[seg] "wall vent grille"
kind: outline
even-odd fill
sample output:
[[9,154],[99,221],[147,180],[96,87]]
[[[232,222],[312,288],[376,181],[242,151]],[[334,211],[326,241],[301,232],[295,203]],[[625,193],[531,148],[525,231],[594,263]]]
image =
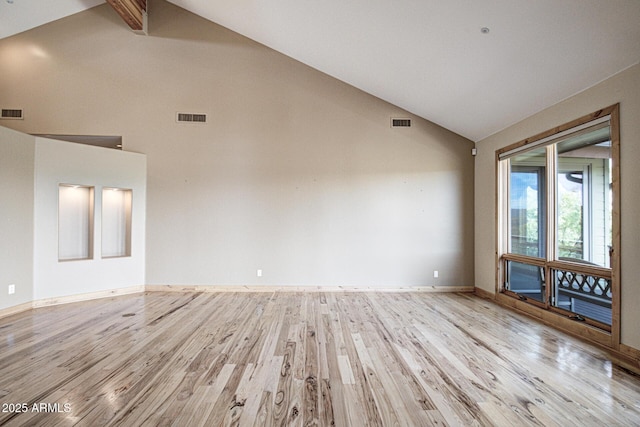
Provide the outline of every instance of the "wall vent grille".
[[3,119],[23,120],[24,119],[23,114],[23,110],[21,109],[2,109],[0,118]]
[[184,123],[184,122],[193,123],[206,123],[207,119],[206,114],[198,113],[182,113],[178,112],[176,115],[177,122]]
[[411,119],[405,118],[392,118],[391,121],[391,127],[395,128],[398,127],[411,127]]

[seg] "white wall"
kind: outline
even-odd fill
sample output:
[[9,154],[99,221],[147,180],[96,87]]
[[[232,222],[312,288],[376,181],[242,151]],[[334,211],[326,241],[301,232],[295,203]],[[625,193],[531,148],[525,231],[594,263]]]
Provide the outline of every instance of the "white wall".
[[[150,35],[145,37],[134,35],[107,4],[0,41],[0,88],[4,105],[23,107],[26,118],[10,125],[29,133],[122,135],[125,150],[146,153],[148,162],[147,250],[147,284],[246,285],[473,286],[473,161],[470,141],[164,1],[155,1],[150,9]],[[178,124],[174,119],[177,111],[209,114],[207,124]],[[411,117],[414,121],[411,129],[390,129],[390,117]],[[263,277],[257,277],[256,269],[263,269]]]
[[[34,137],[0,126],[0,310],[30,302],[33,298],[33,232],[34,198],[34,162],[35,150]],[[16,284],[16,293],[8,295],[8,284]]]
[[501,148],[616,103],[620,102],[621,174],[621,332],[621,343],[640,350],[640,312],[637,307],[640,300],[640,287],[637,282],[640,275],[640,222],[637,215],[640,210],[640,175],[637,171],[640,158],[640,65],[636,65],[597,85],[479,142],[475,171],[475,274],[476,286],[493,294],[495,287],[495,151]]
[[[141,285],[145,285],[145,228],[146,206],[146,157],[140,154],[59,141],[39,137],[35,139],[35,206],[34,227],[35,231],[34,262],[34,300],[46,299]],[[58,208],[59,184],[72,184],[94,187],[94,198],[93,259],[86,260],[58,261]],[[102,187],[131,188],[133,197],[132,220],[132,253],[130,257],[102,258]]]

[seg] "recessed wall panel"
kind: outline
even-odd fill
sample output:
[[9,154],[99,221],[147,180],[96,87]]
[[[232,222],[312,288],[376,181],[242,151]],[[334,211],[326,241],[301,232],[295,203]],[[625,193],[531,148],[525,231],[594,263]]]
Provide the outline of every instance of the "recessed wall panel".
[[128,189],[112,188],[104,188],[102,194],[102,258],[115,257],[131,256],[131,227],[132,205],[132,191]]
[[94,192],[92,187],[62,184],[59,187],[58,222],[58,253],[60,261],[89,259],[93,258],[93,214]]

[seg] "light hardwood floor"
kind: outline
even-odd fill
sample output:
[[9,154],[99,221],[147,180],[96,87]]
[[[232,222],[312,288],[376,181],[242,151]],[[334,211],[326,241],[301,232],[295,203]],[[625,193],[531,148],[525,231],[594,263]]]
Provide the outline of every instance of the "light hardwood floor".
[[[296,292],[284,293],[170,293],[154,292],[37,309],[0,319],[0,405],[0,425],[164,426],[285,425],[358,426],[362,425],[595,426],[640,426],[640,378],[613,365],[603,351],[469,294]],[[17,404],[26,404],[26,413],[15,412]]]

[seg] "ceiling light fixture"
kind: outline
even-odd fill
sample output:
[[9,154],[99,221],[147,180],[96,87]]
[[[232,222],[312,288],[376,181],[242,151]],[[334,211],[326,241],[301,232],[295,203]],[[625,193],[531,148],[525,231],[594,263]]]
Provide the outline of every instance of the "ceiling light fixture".
[[490,31],[491,30],[487,27],[482,27],[480,30],[481,33],[484,34],[488,34]]
[[5,1],[9,4],[13,4],[14,2],[14,0],[7,0]]

